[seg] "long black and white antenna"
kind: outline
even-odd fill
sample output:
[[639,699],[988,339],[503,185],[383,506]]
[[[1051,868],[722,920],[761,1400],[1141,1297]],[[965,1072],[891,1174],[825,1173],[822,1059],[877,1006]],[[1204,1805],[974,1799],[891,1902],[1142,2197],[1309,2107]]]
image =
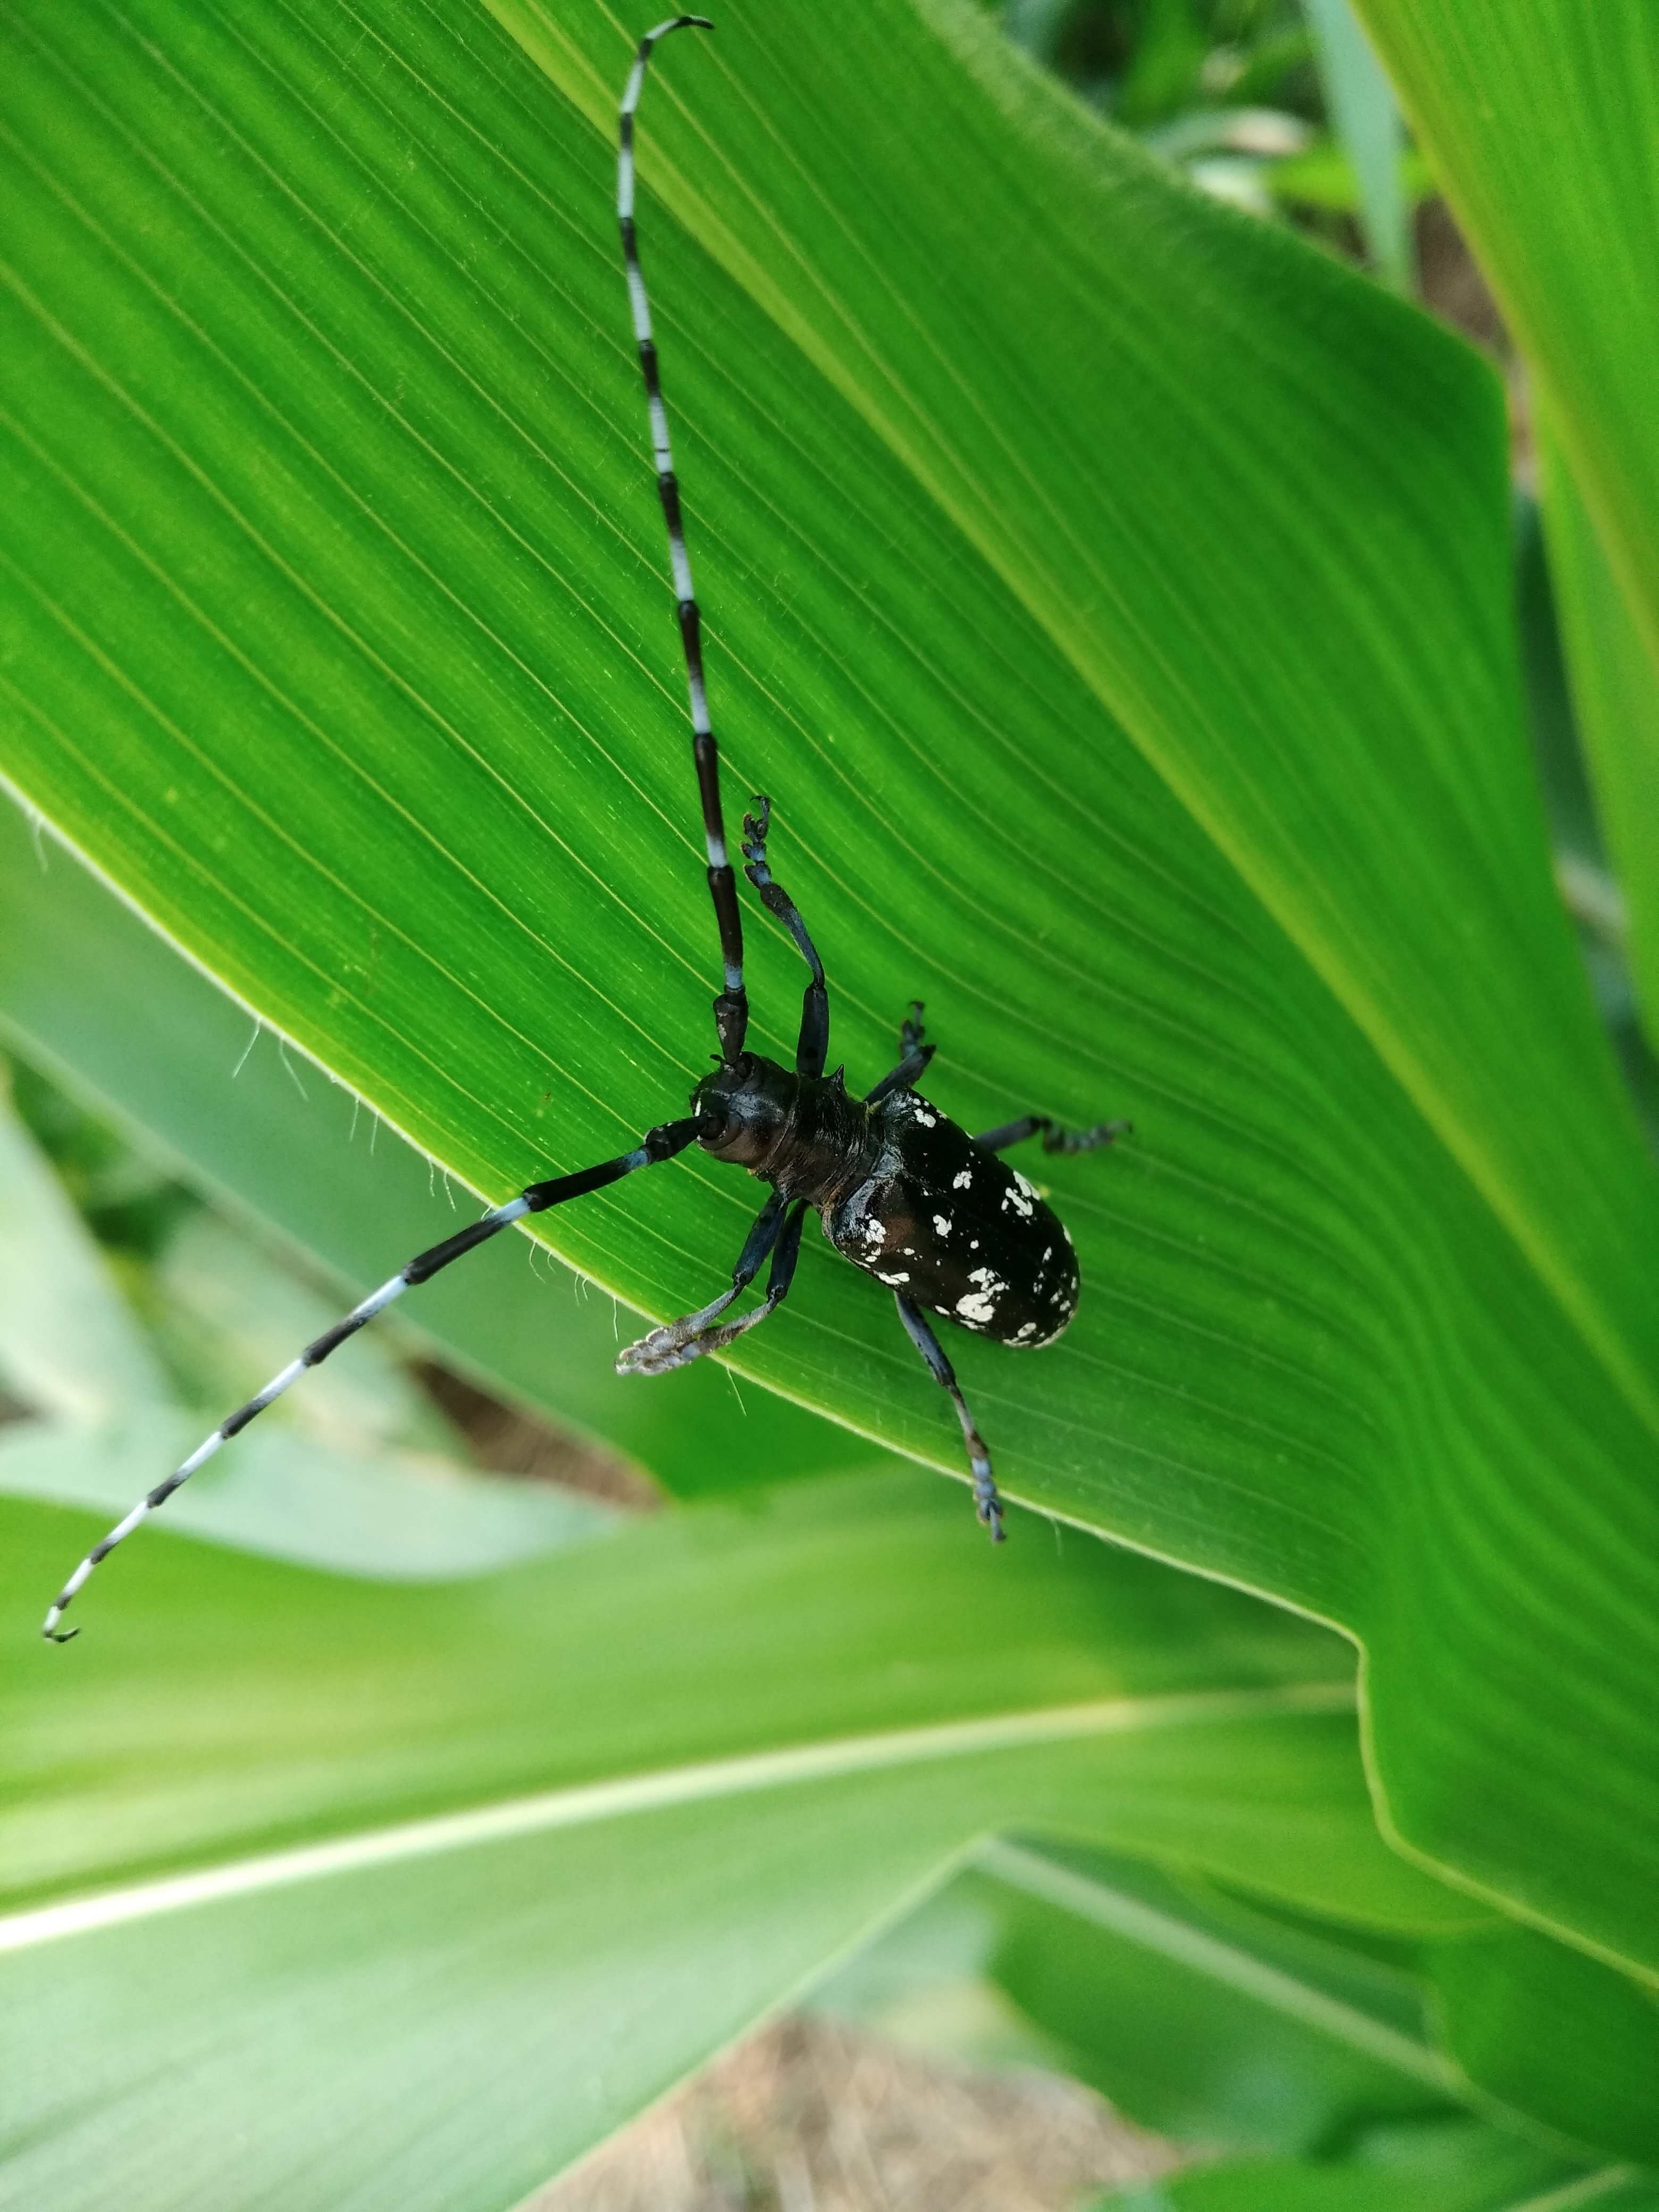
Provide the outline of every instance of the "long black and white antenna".
[[700,15],[681,15],[661,22],[643,35],[620,103],[617,212],[633,322],[647,398],[653,460],[668,535],[678,615],[685,657],[696,765],[703,813],[709,885],[719,931],[724,969],[724,989],[713,1003],[723,1060],[731,1065],[742,1051],[748,1012],[744,981],[742,927],[733,869],[728,860],[720,790],[718,751],[708,708],[701,644],[700,614],[693,586],[647,297],[638,256],[635,219],[634,123],[648,67],[659,40],[686,27],[711,31],[713,22]]
[[[699,611],[693,590],[647,295],[636,252],[633,121],[655,44],[681,27],[713,28],[707,18],[684,14],[659,24],[642,38],[621,100],[617,208],[633,320],[648,400],[653,460],[666,524],[690,695],[695,760],[703,811],[710,886],[720,939],[725,987],[713,1004],[723,1061],[729,1067],[742,1052],[747,1019],[741,925],[733,869],[727,858],[719,786],[718,753],[708,716],[702,657]],[[695,1115],[652,1130],[632,1151],[597,1166],[534,1185],[409,1263],[311,1345],[217,1427],[176,1470],[148,1493],[81,1561],[47,1612],[42,1632],[53,1642],[67,1642],[76,1632],[61,1627],[62,1615],[101,1561],[216,1453],[305,1375],[400,1296],[521,1218],[588,1194],[684,1151],[709,1125]],[[821,1074],[829,1024],[822,968],[791,902],[772,881],[765,862],[766,801],[757,800],[758,819],[745,817],[747,870],[766,903],[793,930],[813,972],[807,1030],[809,1073]],[[788,1285],[786,1269],[776,1296]]]
[[48,1609],[41,1632],[48,1640],[65,1644],[79,1632],[60,1627],[63,1613],[103,1559],[213,1456],[278,1398],[407,1290],[416,1287],[519,1220],[607,1187],[637,1170],[674,1158],[690,1145],[702,1126],[695,1115],[653,1128],[629,1152],[593,1167],[528,1186],[520,1195],[487,1212],[479,1220],[417,1255],[283,1368],[262,1389],[225,1419],[177,1469],[149,1492],[82,1560]]
[[[407,1269],[376,1290],[339,1323],[310,1346],[224,1422],[167,1478],[150,1491],[82,1560],[47,1612],[41,1632],[49,1641],[67,1642],[78,1632],[59,1628],[62,1614],[101,1561],[229,1441],[304,1374],[410,1286]],[[527,1210],[521,1200],[511,1202],[515,1218]]]
[[[641,39],[621,100],[617,209],[632,317],[649,407],[653,459],[667,527],[706,836],[708,878],[724,961],[724,988],[714,1003],[722,1066],[696,1085],[690,1115],[652,1127],[625,1153],[534,1184],[410,1261],[291,1360],[131,1510],[79,1563],[46,1613],[43,1633],[56,1643],[70,1640],[62,1618],[101,1561],[252,1421],[392,1302],[515,1224],[682,1155],[694,1145],[736,1166],[784,1157],[768,1131],[790,1130],[793,1165],[766,1175],[777,1187],[747,1236],[727,1292],[651,1334],[617,1358],[618,1370],[655,1375],[727,1346],[775,1310],[791,1288],[807,1210],[817,1207],[831,1243],[858,1267],[896,1290],[902,1322],[957,1410],[981,1520],[1000,1542],[1002,1510],[988,1451],[927,1312],[945,1314],[1010,1346],[1051,1342],[1075,1312],[1080,1283],[1069,1236],[1036,1189],[995,1156],[1042,1132],[1046,1151],[1080,1152],[1109,1141],[1127,1122],[1069,1133],[1031,1113],[975,1139],[911,1093],[934,1048],[924,1042],[919,1003],[901,1027],[901,1060],[861,1101],[848,1097],[842,1068],[826,1077],[830,1011],[824,968],[799,910],[772,874],[767,850],[771,804],[760,793],[742,821],[743,872],[767,910],[787,930],[808,968],[793,1070],[743,1050],[747,1017],[740,913],[725,841],[716,749],[707,705],[700,628],[635,226],[634,121],[655,45],[672,31],[714,27],[704,17],[684,14],[661,22]],[[732,1322],[721,1318],[771,1260],[763,1303]],[[875,1127],[890,1169],[869,1180],[867,1139]],[[891,1269],[887,1245],[903,1237],[908,1270]]]

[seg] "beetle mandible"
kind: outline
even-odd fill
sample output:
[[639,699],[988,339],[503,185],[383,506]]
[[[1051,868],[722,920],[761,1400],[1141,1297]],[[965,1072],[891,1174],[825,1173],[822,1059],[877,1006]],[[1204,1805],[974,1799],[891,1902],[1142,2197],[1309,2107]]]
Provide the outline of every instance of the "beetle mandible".
[[[695,1087],[688,1115],[652,1128],[631,1152],[584,1170],[534,1183],[467,1228],[416,1257],[289,1363],[137,1504],[80,1563],[46,1613],[42,1633],[61,1644],[79,1632],[59,1626],[64,1611],[100,1561],[232,1437],[393,1300],[519,1220],[601,1188],[697,1146],[715,1159],[743,1166],[772,1190],[747,1237],[727,1289],[705,1307],[655,1329],[620,1355],[619,1372],[659,1375],[728,1345],[775,1311],[793,1279],[806,1212],[817,1210],[826,1237],[848,1260],[893,1291],[902,1325],[957,1409],[971,1468],[976,1513],[995,1542],[1003,1540],[1002,1510],[988,1451],[927,1312],[1012,1346],[1034,1348],[1054,1341],[1075,1314],[1080,1282],[1070,1236],[1036,1188],[998,1156],[1007,1147],[1041,1133],[1046,1151],[1079,1152],[1108,1143],[1131,1126],[1122,1121],[1072,1133],[1034,1114],[972,1138],[915,1090],[933,1054],[915,1003],[901,1027],[899,1062],[862,1098],[848,1094],[842,1067],[826,1075],[830,1017],[824,969],[798,909],[770,872],[767,847],[771,802],[761,795],[744,818],[744,873],[764,906],[791,933],[810,970],[793,1071],[747,1049],[741,910],[725,837],[717,749],[708,708],[700,628],[635,224],[634,119],[656,44],[681,28],[713,29],[708,18],[679,14],[642,37],[621,100],[617,207],[633,323],[647,393],[653,460],[665,523],[685,665],[711,893],[723,961],[723,987],[713,1003],[720,1064]],[[770,1261],[761,1304],[732,1322],[720,1318]]]

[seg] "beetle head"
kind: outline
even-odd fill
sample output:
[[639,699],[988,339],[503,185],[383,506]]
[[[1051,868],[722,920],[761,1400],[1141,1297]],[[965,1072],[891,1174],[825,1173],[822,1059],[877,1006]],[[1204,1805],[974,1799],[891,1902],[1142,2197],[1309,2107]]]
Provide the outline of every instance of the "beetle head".
[[732,1064],[724,1064],[699,1083],[690,1101],[699,1121],[698,1142],[712,1157],[758,1170],[764,1167],[787,1132],[795,1107],[799,1079],[763,1056],[744,1053]]

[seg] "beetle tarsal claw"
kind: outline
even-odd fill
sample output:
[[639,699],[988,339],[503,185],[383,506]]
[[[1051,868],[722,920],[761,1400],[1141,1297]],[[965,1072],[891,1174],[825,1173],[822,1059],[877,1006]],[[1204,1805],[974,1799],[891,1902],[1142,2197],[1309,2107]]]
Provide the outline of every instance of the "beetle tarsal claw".
[[696,1357],[711,1346],[704,1340],[712,1334],[708,1325],[729,1307],[738,1294],[735,1286],[699,1310],[659,1327],[620,1352],[614,1365],[619,1374],[665,1372]]
[[675,1348],[675,1339],[671,1329],[659,1328],[625,1348],[616,1358],[615,1369],[620,1374],[656,1371],[663,1358]]
[[[771,800],[766,793],[756,793],[752,799],[753,813],[745,811],[743,819],[743,826],[746,839],[759,844],[763,848],[769,834],[771,809]],[[751,853],[749,856],[752,859],[763,856],[757,856]]]
[[671,1329],[664,1328],[625,1349],[614,1364],[619,1374],[657,1375],[670,1372],[701,1356],[708,1347],[704,1340],[699,1337],[682,1338]]

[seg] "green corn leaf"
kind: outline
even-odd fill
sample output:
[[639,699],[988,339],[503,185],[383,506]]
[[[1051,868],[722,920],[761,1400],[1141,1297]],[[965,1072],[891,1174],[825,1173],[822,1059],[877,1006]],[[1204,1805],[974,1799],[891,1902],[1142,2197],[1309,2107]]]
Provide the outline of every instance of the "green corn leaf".
[[[1133,1146],[1042,1168],[1075,1231],[1089,1290],[1066,1341],[1030,1358],[963,1341],[959,1367],[1012,1493],[1343,1625],[1366,1650],[1367,1747],[1389,1831],[1481,1891],[1609,1954],[1659,1967],[1650,1693],[1658,1634],[1659,1200],[1554,899],[1517,708],[1501,398],[1489,373],[1443,331],[1291,240],[1201,203],[1018,64],[974,10],[886,0],[854,41],[831,15],[733,6],[714,40],[678,40],[649,95],[641,212],[733,794],[766,787],[780,806],[772,855],[831,962],[837,1050],[862,1083],[889,1066],[904,1003],[927,1000],[939,1103],[972,1127],[1035,1107],[1075,1122],[1130,1114]],[[606,15],[445,12],[393,0],[368,16],[295,3],[243,17],[141,0],[129,14],[19,9],[5,53],[5,761],[11,781],[196,958],[486,1196],[614,1152],[679,1108],[708,1052],[712,953],[659,543],[610,229],[612,108],[629,40]],[[785,1315],[744,1342],[742,1370],[959,1474],[950,1413],[871,1286],[814,1245]],[[697,1159],[555,1217],[546,1231],[565,1258],[655,1314],[704,1301],[737,1249],[754,1199]],[[750,922],[757,1045],[787,1055],[802,975],[786,941]]]
[[[1251,2187],[1283,2171],[1317,2203],[1322,2185],[1335,2203],[1385,2202],[1384,2174],[1404,2203],[1406,2169],[1418,2174],[1416,2203],[1439,2203],[1430,2185],[1487,2190],[1522,2172],[1553,2186],[1611,2187],[1595,2155],[1650,2163],[1656,2014],[1645,1992],[1566,1948],[1499,1924],[1433,1934],[1425,1945],[1404,1927],[1286,1912],[1180,1869],[1063,1843],[994,1838],[940,1894],[833,1976],[813,2002],[945,2055],[1055,2066],[1091,2082],[1129,2118],[1186,2143],[1249,2150]],[[1461,2106],[1482,2124],[1444,2129]],[[1514,2193],[1450,2199],[1512,2205]]]
[[1154,1866],[996,1840],[975,1862],[981,1878],[1006,1899],[989,1972],[1024,2012],[1076,2055],[1078,2069],[1133,2119],[1181,2140],[1290,2154],[1315,2150],[1371,2124],[1455,2110],[1468,2094],[1467,2082],[1434,2048],[1426,2014],[1426,1987],[1405,1972],[1345,1948],[1334,1929],[1323,1941],[1278,1926],[1263,1915]]
[[1381,276],[1397,290],[1409,294],[1415,287],[1415,254],[1402,164],[1405,137],[1392,89],[1347,0],[1309,0],[1308,13],[1327,102],[1357,183],[1358,213],[1368,253]]
[[1659,246],[1659,204],[1653,189],[1659,119],[1659,22],[1643,0],[1615,0],[1586,9],[1568,0],[1468,0],[1451,27],[1435,0],[1358,0],[1363,15],[1422,143],[1541,386],[1566,454],[1650,651],[1659,654],[1659,428],[1651,403],[1650,368],[1659,340],[1659,307],[1647,277]]
[[1659,1032],[1659,843],[1653,832],[1659,812],[1659,665],[1647,649],[1560,451],[1547,432],[1540,441],[1547,486],[1545,514],[1551,575],[1561,611],[1562,636],[1585,756],[1594,782],[1598,817],[1624,896],[1625,945],[1649,1037]]
[[[1363,1952],[1468,1951],[1500,1940],[1464,1898],[1413,1871],[1376,1838],[1356,1751],[1350,1657],[1340,1639],[1230,1591],[1100,1545],[963,1547],[951,1498],[915,1473],[793,1486],[742,1509],[704,1506],[630,1526],[575,1554],[442,1588],[401,1589],[318,1576],[155,1532],[153,1575],[112,1584],[99,1639],[10,1670],[0,1711],[11,1800],[0,1820],[0,1956],[8,2124],[0,2169],[8,2194],[70,2208],[106,2202],[112,2163],[132,2206],[307,2205],[325,2170],[333,2201],[410,2208],[506,2205],[969,1863],[967,1881],[1006,1900],[990,1969],[1108,2071],[1114,2045],[1032,1980],[1033,1912],[1069,1916],[1067,1954],[1097,2007],[1155,1996],[1145,2028],[1173,2069],[1184,1983],[1196,1974],[1237,2002],[1188,2042],[1189,2112],[1258,2141],[1273,2095],[1280,2131],[1437,2111],[1467,2091],[1425,2041],[1421,1993]],[[40,1578],[88,1526],[84,1516],[6,1501],[0,1629],[23,1636]],[[1223,2082],[1230,2027],[1255,2055],[1255,2081]],[[1560,1984],[1555,2020],[1581,2036],[1595,2002]],[[1135,1950],[1162,1963],[1160,1986],[1122,1972]],[[1530,2172],[1571,2166],[1522,2144]]]
[[1097,2212],[1562,2212],[1595,2206],[1598,2212],[1651,2212],[1656,2200],[1651,2185],[1618,2168],[1575,2173],[1549,2154],[1474,2120],[1401,2123],[1367,2130],[1345,2154],[1319,2160],[1230,2160],[1176,2176],[1157,2185],[1119,2191],[1103,2201]]
[[[464,1200],[398,1134],[252,1026],[248,1015],[50,840],[36,840],[20,813],[0,808],[0,1037],[125,1127],[209,1195],[286,1241],[314,1273],[337,1279],[341,1309],[386,1279],[400,1261],[453,1233]],[[635,1333],[627,1313],[516,1236],[483,1249],[463,1270],[439,1276],[396,1316],[447,1360],[495,1392],[623,1455],[678,1493],[690,1494],[840,1469],[848,1460],[844,1432],[766,1391],[738,1389],[712,1363],[684,1371],[669,1389],[653,1389],[614,1374],[616,1350]],[[221,1414],[292,1355],[298,1336],[265,1365],[238,1370]],[[80,1307],[85,1370],[107,1366]],[[131,1489],[154,1480],[153,1469],[130,1462]],[[17,1276],[19,1306],[34,1309]]]
[[[1659,2120],[1652,2087],[1659,2074],[1659,2004],[1651,1990],[1525,1929],[1493,1930],[1432,1948],[1429,1959],[1448,2049],[1493,2096],[1519,2106],[1546,2124],[1651,2168],[1659,2168]],[[1577,2023],[1574,2033],[1559,2039],[1551,2024],[1570,2019]]]
[[1550,544],[1583,735],[1608,842],[1630,902],[1632,958],[1651,1034],[1659,1000],[1659,884],[1650,799],[1656,779],[1656,696],[1659,696],[1659,441],[1650,392],[1659,318],[1648,275],[1659,246],[1655,147],[1659,147],[1659,22],[1641,0],[1617,0],[1585,10],[1565,0],[1482,0],[1460,10],[1454,36],[1439,9],[1419,0],[1363,0],[1362,9],[1528,362],[1544,421]]
[[[333,1317],[312,1292],[271,1267],[270,1255],[205,1215],[186,1224],[167,1252],[161,1297],[174,1324],[168,1372],[118,1290],[106,1261],[30,1136],[0,1098],[0,1375],[22,1417],[0,1420],[0,1492],[104,1509],[112,1522],[125,1514],[161,1467],[179,1464],[220,1415],[173,1387],[173,1377],[192,1363],[210,1379],[218,1359],[246,1361],[250,1344],[278,1344],[258,1366],[267,1375]],[[613,1510],[550,1486],[481,1474],[467,1465],[456,1437],[380,1346],[262,1423],[245,1449],[204,1473],[173,1502],[172,1522],[218,1540],[341,1571],[401,1578],[453,1578],[582,1540],[609,1524]],[[178,1321],[189,1315],[191,1360],[180,1361]],[[240,1382],[214,1394],[227,1404]]]
[[[938,1883],[985,1832],[1012,1820],[1117,1848],[1149,1850],[1297,1906],[1416,1930],[1467,1927],[1470,1907],[1391,1855],[1376,1837],[1356,1753],[1350,1653],[1313,1626],[1127,1553],[1025,1526],[1004,1556],[962,1541],[957,1502],[928,1476],[793,1486],[747,1510],[704,1506],[637,1523],[574,1554],[438,1589],[344,1582],[155,1533],[149,1574],[112,1581],[97,1638],[7,1669],[2,1696],[10,1802],[0,1823],[0,1864],[16,1910],[0,1920],[7,2195],[65,2209],[106,2203],[112,2170],[131,2208],[300,2207],[330,2203],[453,2212],[510,2204]],[[5,1500],[3,1634],[31,1631],[38,1585],[94,1530],[88,1517]]]
[[0,1091],[0,1383],[19,1405],[37,1414],[89,1425],[139,1407],[167,1406],[173,1396],[167,1375],[64,1189],[13,1111],[9,1094]]
[[[1462,2104],[1567,2164],[1592,2155],[1656,2163],[1651,2083],[1659,2069],[1659,2010],[1649,1990],[1572,1949],[1504,1924],[1434,1934],[1428,1941],[1262,1909],[1201,1881],[1139,1863],[997,1841],[975,1863],[1019,1901],[1006,1909],[989,1972],[1036,2025],[1075,2055],[1075,2067],[1136,2119],[1184,2139],[1316,2156],[1373,2127]],[[1565,2043],[1549,2023],[1571,2021]]]

